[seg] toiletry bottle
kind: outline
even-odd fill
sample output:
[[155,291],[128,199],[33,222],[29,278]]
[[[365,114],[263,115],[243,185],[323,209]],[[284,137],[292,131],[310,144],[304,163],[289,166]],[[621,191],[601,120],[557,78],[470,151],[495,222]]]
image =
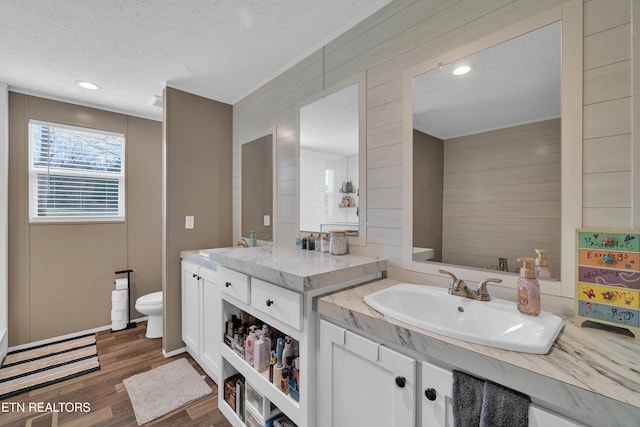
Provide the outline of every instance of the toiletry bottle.
[[257,246],[257,242],[256,231],[254,230],[250,230],[249,245],[251,247],[253,247]]
[[296,357],[294,360],[295,377],[296,379],[297,388],[299,391],[300,385],[300,362],[299,357]]
[[517,288],[518,292],[517,301],[517,309],[524,314],[535,316],[539,315],[541,310],[540,305],[540,298],[539,285],[534,268],[533,269],[534,259],[532,258],[517,258],[517,261],[523,262],[523,266],[520,270],[520,276],[517,281]]
[[311,233],[308,238],[307,245],[307,249],[311,251],[315,251],[315,237],[313,233]]
[[269,337],[269,327],[265,324],[262,328],[262,332],[259,339],[255,342],[254,347],[254,367],[258,372],[263,373],[269,370],[270,354],[271,344],[271,340]]
[[278,338],[276,348],[276,363],[273,370],[273,383],[278,389],[280,386],[282,375],[283,366],[282,359],[282,355],[284,346],[284,342],[282,338]]
[[551,278],[552,274],[551,270],[549,266],[549,261],[547,257],[547,250],[543,249],[534,249],[538,256],[535,261],[535,268],[537,277],[544,278]]
[[280,388],[282,392],[286,395],[290,394],[289,393],[288,383],[289,377],[288,379],[289,373],[289,369],[285,366],[282,370],[281,381]]
[[269,382],[273,383],[274,367],[276,363],[276,351],[272,350],[270,353],[270,357],[269,376]]
[[245,360],[249,365],[253,366],[254,362],[254,351],[255,343],[257,339],[255,332],[255,326],[252,325],[250,328],[250,332],[245,341]]
[[288,358],[293,356],[293,353],[292,338],[288,336],[285,336],[283,353],[282,354],[282,362],[286,362]]

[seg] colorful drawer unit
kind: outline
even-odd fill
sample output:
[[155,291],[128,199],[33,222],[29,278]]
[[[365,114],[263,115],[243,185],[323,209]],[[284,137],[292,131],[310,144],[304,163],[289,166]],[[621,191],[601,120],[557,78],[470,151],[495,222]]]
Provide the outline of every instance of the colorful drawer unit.
[[588,230],[582,229],[577,231],[577,276],[575,318],[576,323],[579,327],[586,321],[597,322],[629,329],[640,340],[640,231],[624,230]]

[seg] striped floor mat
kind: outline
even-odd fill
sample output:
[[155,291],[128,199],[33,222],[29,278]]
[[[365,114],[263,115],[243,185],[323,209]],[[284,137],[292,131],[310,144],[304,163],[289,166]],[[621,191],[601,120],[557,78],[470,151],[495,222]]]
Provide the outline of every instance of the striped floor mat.
[[95,333],[83,336],[68,339],[34,347],[14,351],[9,353],[4,360],[0,369],[0,400],[25,392],[95,371],[100,369],[97,351]]

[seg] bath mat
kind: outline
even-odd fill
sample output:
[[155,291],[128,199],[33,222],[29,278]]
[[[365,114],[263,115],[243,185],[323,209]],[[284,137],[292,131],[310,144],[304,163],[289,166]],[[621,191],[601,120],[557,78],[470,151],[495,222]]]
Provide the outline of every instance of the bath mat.
[[123,382],[132,404],[138,425],[144,424],[213,392],[211,388],[204,379],[190,364],[186,359],[180,358],[174,361],[161,366],[125,379]]
[[97,351],[95,333],[81,336],[18,350],[8,353],[0,369],[0,400],[52,384],[92,372],[100,369]]

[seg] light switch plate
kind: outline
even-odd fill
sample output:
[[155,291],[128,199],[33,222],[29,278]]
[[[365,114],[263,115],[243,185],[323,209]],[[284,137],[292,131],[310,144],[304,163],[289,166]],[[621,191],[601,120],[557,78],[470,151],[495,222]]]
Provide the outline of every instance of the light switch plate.
[[270,226],[270,215],[264,215],[264,218],[263,223],[264,221],[264,226]]
[[194,229],[194,216],[186,216],[185,219],[185,229]]

